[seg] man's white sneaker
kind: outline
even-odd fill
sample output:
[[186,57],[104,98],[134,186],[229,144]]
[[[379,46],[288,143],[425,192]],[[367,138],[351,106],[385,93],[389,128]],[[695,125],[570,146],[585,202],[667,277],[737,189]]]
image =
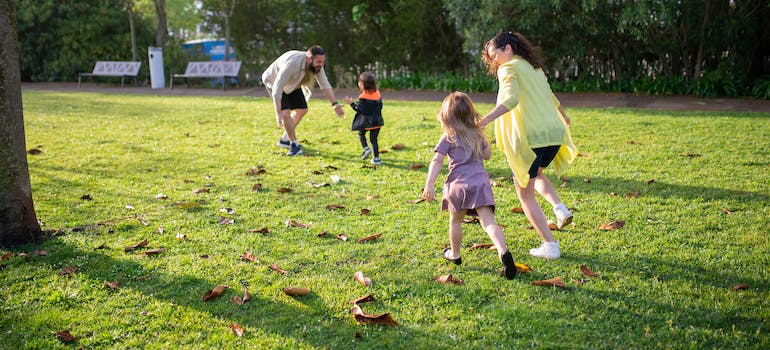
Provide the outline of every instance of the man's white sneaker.
[[562,203],[553,208],[553,210],[556,217],[556,227],[560,230],[565,226],[571,223],[573,219],[573,215],[565,205]]
[[533,256],[538,257],[544,258],[550,260],[555,260],[560,258],[560,251],[558,242],[543,242],[540,247],[530,249],[529,253]]

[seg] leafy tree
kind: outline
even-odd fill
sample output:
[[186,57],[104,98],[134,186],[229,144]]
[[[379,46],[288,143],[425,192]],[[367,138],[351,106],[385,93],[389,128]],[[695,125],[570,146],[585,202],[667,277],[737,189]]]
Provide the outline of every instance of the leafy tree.
[[[18,2],[17,14],[21,64],[21,79],[27,81],[73,81],[79,72],[91,71],[96,60],[132,60],[129,16],[125,4],[120,0],[86,0],[67,2],[55,0],[39,0]],[[152,34],[148,29],[152,27],[142,17],[137,22],[137,45],[140,51],[140,57],[146,57],[146,49],[152,42]]]

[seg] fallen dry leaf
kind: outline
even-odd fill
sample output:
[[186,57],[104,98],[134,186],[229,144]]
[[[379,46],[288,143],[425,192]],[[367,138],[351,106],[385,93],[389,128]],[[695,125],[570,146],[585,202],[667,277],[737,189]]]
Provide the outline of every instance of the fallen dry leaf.
[[260,233],[264,235],[269,233],[269,229],[265,227],[266,228],[256,229],[251,229],[247,232],[254,233]]
[[351,310],[357,322],[361,324],[368,324],[389,325],[398,326],[398,323],[391,317],[389,313],[377,314],[368,314],[364,313],[362,309],[356,303]]
[[277,272],[282,275],[285,275],[287,272],[276,264],[275,263],[271,263],[269,266],[269,268]]
[[328,186],[332,186],[331,185],[325,182],[319,183],[309,182],[307,182],[305,183],[312,187],[317,188]]
[[366,200],[370,200],[380,198],[380,196],[378,195],[368,195],[366,198]]
[[40,256],[44,256],[48,255],[47,251],[43,250],[35,250],[34,249],[33,254]]
[[410,200],[407,202],[414,204],[420,203],[425,201],[425,199],[424,198],[421,198],[417,199]]
[[614,221],[610,223],[602,223],[599,228],[599,230],[615,230],[619,229],[623,227],[625,223],[625,221]]
[[747,290],[749,287],[749,285],[747,284],[736,284],[738,285],[734,285],[732,288],[733,291]]
[[364,276],[363,272],[359,271],[358,271],[354,273],[353,278],[360,283],[365,286],[369,286],[372,284],[372,280],[369,278]]
[[649,179],[651,180],[647,180],[646,182],[648,185],[653,183],[656,181],[653,179]]
[[345,207],[340,205],[334,204],[330,204],[330,205],[325,206],[326,210],[331,211],[335,210],[344,209]]
[[208,193],[210,191],[209,188],[200,188],[192,191],[196,194],[204,193]]
[[640,190],[636,190],[636,191],[629,193],[625,194],[624,197],[627,198],[633,198],[640,197],[641,193]]
[[361,211],[361,215],[368,215],[370,214],[370,210],[366,208],[362,208]]
[[515,207],[511,209],[511,212],[516,213],[524,213],[524,212],[523,208],[519,207]]
[[544,280],[533,281],[531,285],[540,286],[554,286],[565,290],[569,290],[572,288],[567,287],[564,283],[560,277],[555,277],[550,279]]
[[340,234],[336,236],[336,238],[342,241],[347,241],[347,236],[343,234]]
[[590,269],[586,266],[581,264],[580,267],[581,272],[586,276],[591,277],[597,277],[595,273]]
[[318,234],[318,237],[325,238],[328,234],[329,233],[328,230],[323,230],[322,232]]
[[286,227],[290,227],[307,228],[312,226],[313,225],[312,221],[311,223],[300,223],[294,220],[287,219],[285,223]]
[[222,208],[218,210],[220,211],[218,212],[226,214],[231,215],[235,214],[235,210],[232,208]]
[[382,233],[379,233],[372,235],[358,239],[356,242],[359,243],[375,240],[381,237]]
[[164,200],[168,198],[168,196],[163,194],[164,193],[159,193],[153,198],[160,200]]
[[472,217],[465,216],[462,221],[465,223],[480,223],[480,219],[479,218],[475,216],[470,216]]
[[400,143],[399,143],[392,145],[390,148],[394,150],[400,150],[405,148],[405,145]]
[[196,202],[185,202],[175,203],[176,206],[182,209],[188,210],[200,207],[201,206],[201,202]]
[[186,235],[181,233],[177,233],[176,236],[177,239],[181,241],[185,240],[186,239]]
[[202,300],[204,301],[208,301],[218,297],[229,287],[220,285],[213,288],[213,289],[208,291],[202,296]]
[[92,196],[89,194],[87,194],[80,197],[81,200],[89,200],[87,201],[93,200]]
[[276,189],[276,192],[281,193],[288,193],[293,191],[293,189],[285,187],[281,187]]
[[153,255],[157,255],[166,252],[167,249],[165,248],[155,248],[157,249],[153,249],[145,251],[144,254],[148,256]]
[[149,226],[149,222],[146,219],[139,217],[136,219],[145,226]]
[[474,243],[469,249],[469,250],[486,249],[491,248],[489,247],[494,247],[494,244],[490,243]]
[[265,174],[267,171],[260,166],[257,168],[250,167],[245,173],[245,175],[252,176],[258,175]]
[[239,337],[239,338],[243,336],[243,328],[239,325],[235,323],[232,323],[230,326],[231,329],[234,334]]
[[79,270],[79,267],[67,266],[69,267],[64,267],[59,273],[60,276],[71,275],[72,275]]
[[202,254],[204,255],[200,255],[199,258],[204,259],[208,259],[210,257],[209,254]]
[[307,288],[291,287],[287,287],[282,289],[285,294],[293,297],[296,296],[304,296],[309,294],[311,289]]
[[112,282],[106,281],[105,280],[104,285],[107,287],[111,289],[117,289],[119,286],[119,281]]
[[62,330],[60,331],[54,332],[54,334],[57,338],[63,342],[68,343],[73,342],[77,339],[67,330]]
[[339,183],[341,179],[340,176],[336,175],[331,175],[330,177],[333,183],[335,184]]
[[733,213],[733,212],[726,208],[723,208],[721,209],[725,214],[730,215]]
[[146,247],[149,242],[146,237],[144,240],[138,243],[131,246],[129,246],[123,249],[127,252],[129,252],[137,248]]
[[27,151],[28,154],[33,155],[37,155],[43,153],[42,151],[36,148],[32,148]]
[[532,271],[533,271],[529,266],[523,263],[519,262],[515,262],[514,264],[518,273],[528,273]]
[[227,225],[232,224],[234,223],[234,219],[225,217],[219,217],[218,219],[218,223],[221,225]]
[[551,230],[558,230],[558,227],[555,222],[551,220],[547,220],[547,225],[550,231]]
[[443,284],[451,284],[464,285],[464,281],[454,277],[451,273],[446,275],[442,275],[435,278],[433,279],[436,281]]
[[490,179],[490,185],[493,187],[500,187],[501,185],[500,183],[494,180]]
[[690,158],[699,157],[700,157],[700,154],[690,153],[691,152],[687,152],[682,154],[681,155],[681,156]]
[[352,302],[354,304],[358,304],[366,302],[375,301],[375,298],[370,294],[363,297],[361,297]]
[[243,260],[246,261],[250,261],[256,263],[258,263],[258,258],[251,252],[245,252],[239,257]]
[[0,256],[0,261],[9,259],[15,255],[14,253],[5,253],[7,254],[3,254],[1,258]]
[[425,167],[425,165],[420,163],[414,163],[416,164],[412,164],[409,168],[409,170],[414,170],[419,169]]
[[258,192],[262,190],[263,186],[261,183],[257,183],[253,185],[252,190],[254,192]]

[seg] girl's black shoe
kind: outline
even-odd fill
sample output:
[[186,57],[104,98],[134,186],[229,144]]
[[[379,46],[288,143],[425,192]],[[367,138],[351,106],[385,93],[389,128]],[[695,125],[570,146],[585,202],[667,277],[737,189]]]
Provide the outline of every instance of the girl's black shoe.
[[446,252],[451,250],[451,248],[444,248],[444,250],[442,252],[442,257],[446,260],[451,262],[456,265],[461,265],[462,263],[462,259],[461,257],[456,259],[451,259],[446,256]]
[[517,272],[514,261],[510,252],[506,251],[502,256],[503,270],[503,274],[505,278],[511,280],[515,278]]

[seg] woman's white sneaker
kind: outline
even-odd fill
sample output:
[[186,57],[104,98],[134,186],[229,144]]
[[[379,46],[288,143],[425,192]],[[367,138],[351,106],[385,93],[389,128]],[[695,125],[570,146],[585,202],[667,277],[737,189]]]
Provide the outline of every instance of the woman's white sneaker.
[[529,253],[533,256],[538,257],[544,258],[550,260],[555,260],[560,258],[560,251],[558,242],[543,242],[540,247],[530,249]]
[[565,226],[571,223],[573,219],[573,215],[567,207],[562,203],[553,208],[553,210],[556,217],[556,227],[560,230]]

